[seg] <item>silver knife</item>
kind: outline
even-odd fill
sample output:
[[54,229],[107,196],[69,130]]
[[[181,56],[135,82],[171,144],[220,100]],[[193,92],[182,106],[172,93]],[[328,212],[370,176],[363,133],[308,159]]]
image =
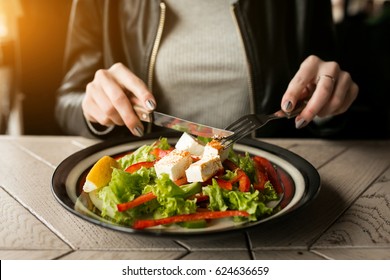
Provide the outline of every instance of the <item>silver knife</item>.
[[164,127],[191,134],[198,136],[211,138],[216,137],[226,137],[232,135],[233,133],[232,131],[224,130],[201,124],[189,121],[179,118],[162,113],[155,111],[150,112],[140,106],[135,105],[134,109],[141,121],[152,123],[158,126]]

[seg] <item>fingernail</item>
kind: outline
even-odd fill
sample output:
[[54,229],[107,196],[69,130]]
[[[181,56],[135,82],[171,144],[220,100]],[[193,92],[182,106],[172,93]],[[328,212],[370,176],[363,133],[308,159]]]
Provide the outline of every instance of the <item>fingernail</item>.
[[286,111],[290,111],[292,107],[292,105],[291,101],[286,101],[283,106],[284,110]]
[[142,137],[144,134],[144,132],[142,127],[136,126],[132,131],[135,136]]
[[147,108],[151,110],[154,110],[156,107],[156,103],[155,105],[154,101],[150,100],[147,100],[146,103]]
[[305,119],[302,118],[298,120],[297,118],[295,125],[297,130],[298,129],[302,128],[305,126],[306,126],[307,123]]

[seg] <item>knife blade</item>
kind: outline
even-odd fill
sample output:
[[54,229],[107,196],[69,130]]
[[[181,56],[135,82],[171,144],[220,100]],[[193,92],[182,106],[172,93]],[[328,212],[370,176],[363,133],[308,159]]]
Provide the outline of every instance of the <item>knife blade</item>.
[[164,127],[191,134],[198,136],[211,138],[216,137],[226,137],[232,135],[233,133],[232,131],[216,128],[209,126],[189,121],[169,115],[160,112],[154,111],[150,112],[140,106],[135,105],[134,109],[141,121],[152,123],[158,126]]

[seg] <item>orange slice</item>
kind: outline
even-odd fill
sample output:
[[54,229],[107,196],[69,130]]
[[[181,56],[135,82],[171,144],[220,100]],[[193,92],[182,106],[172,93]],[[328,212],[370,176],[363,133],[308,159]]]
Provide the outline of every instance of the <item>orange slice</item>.
[[113,158],[109,156],[104,156],[96,162],[87,175],[85,184],[83,186],[83,190],[87,193],[105,186],[110,182],[112,173],[114,167],[119,169],[119,163]]

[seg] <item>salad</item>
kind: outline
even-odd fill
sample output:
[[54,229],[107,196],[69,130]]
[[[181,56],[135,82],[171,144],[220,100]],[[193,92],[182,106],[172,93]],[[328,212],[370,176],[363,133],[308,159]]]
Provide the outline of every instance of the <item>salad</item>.
[[149,145],[144,145],[130,153],[116,157],[105,156],[98,160],[89,171],[83,186],[83,195],[88,195],[96,210],[102,217],[119,224],[128,226],[138,230],[159,226],[178,226],[186,228],[207,228],[212,221],[227,218],[235,222],[243,222],[258,221],[279,211],[279,207],[271,206],[271,201],[279,201],[283,194],[283,190],[275,168],[272,163],[263,157],[237,153],[233,148],[225,149],[217,139],[195,138],[185,132],[175,146],[170,145],[167,138],[161,138]]

